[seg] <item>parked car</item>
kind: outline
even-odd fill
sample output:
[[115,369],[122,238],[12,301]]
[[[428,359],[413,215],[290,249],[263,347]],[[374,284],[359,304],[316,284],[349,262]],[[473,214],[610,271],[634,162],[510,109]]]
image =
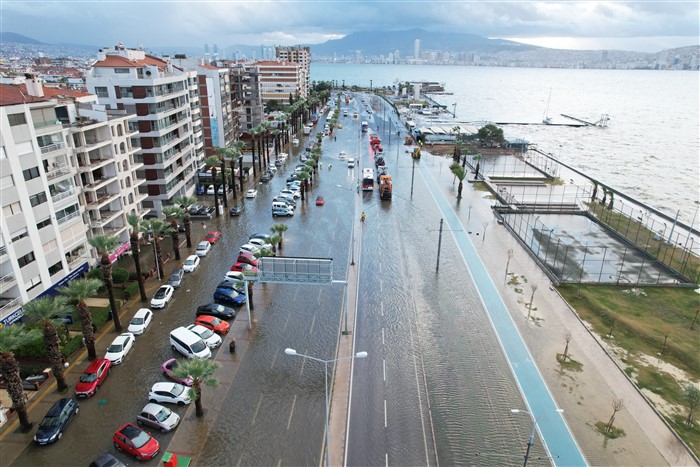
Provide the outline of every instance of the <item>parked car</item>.
[[182,269],[186,272],[193,272],[198,267],[200,263],[200,259],[199,256],[195,255],[189,255],[185,260],[183,264],[183,268]]
[[274,197],[272,201],[273,203],[276,202],[281,202],[287,204],[287,206],[293,209],[296,207],[296,202],[292,196],[279,195],[275,197]]
[[245,198],[255,198],[257,195],[257,190],[253,189],[248,189],[245,194]]
[[215,191],[215,189],[214,185],[209,185],[207,188],[206,194],[209,195],[214,195]]
[[259,254],[260,250],[258,247],[249,243],[245,243],[247,244],[243,244],[240,248],[239,251],[250,253],[257,256]]
[[212,304],[202,305],[197,308],[196,313],[197,316],[205,315],[214,316],[218,318],[226,320],[230,320],[236,317],[236,311],[232,308],[220,304],[214,303],[210,303]]
[[275,166],[277,167],[281,167],[283,165],[284,161],[280,159],[276,159],[274,163]]
[[128,467],[122,461],[117,458],[110,452],[104,452],[91,461],[88,467]]
[[219,347],[222,343],[222,339],[210,329],[201,325],[195,321],[195,324],[188,325],[186,328],[199,336],[206,344],[210,349],[214,349]]
[[112,365],[117,365],[123,362],[123,360],[133,347],[135,340],[133,333],[126,332],[116,337],[112,342],[108,348],[104,358],[110,361]]
[[174,293],[174,288],[169,285],[162,285],[156,292],[153,297],[150,303],[151,307],[157,309],[164,308],[169,302],[172,298]]
[[230,325],[225,321],[221,319],[214,316],[206,315],[199,315],[195,320],[195,324],[205,328],[220,335],[224,335],[228,333],[230,329]]
[[153,403],[169,403],[181,406],[191,403],[191,400],[188,388],[181,384],[170,382],[157,382],[152,387],[149,393],[149,401]]
[[220,238],[221,234],[221,232],[217,230],[212,230],[214,231],[211,231],[206,235],[205,240],[211,244],[213,244],[217,242]]
[[[218,190],[218,195],[224,195],[224,187],[223,185],[219,185]],[[228,185],[226,186],[227,190],[227,191],[231,191],[230,186]]]
[[157,440],[147,433],[131,423],[127,423],[118,430],[113,437],[113,442],[116,449],[121,450],[133,456],[138,460],[149,460],[157,456],[160,451],[160,446]]
[[354,158],[349,158],[347,161],[347,167],[350,168],[354,168],[355,164],[355,162]]
[[128,331],[136,336],[144,333],[151,322],[153,317],[153,314],[151,310],[146,308],[140,308],[136,313],[130,322],[128,327]]
[[186,386],[192,386],[193,382],[191,378],[182,379],[173,375],[173,371],[178,367],[178,361],[176,358],[172,358],[165,361],[162,365],[162,371],[164,375],[173,380],[173,381]]
[[111,371],[111,361],[107,359],[96,359],[91,362],[80,377],[79,380],[74,389],[76,397],[81,398],[88,398],[97,393]]
[[316,199],[315,204],[318,206],[323,206],[325,202],[323,196],[317,196]]
[[242,272],[238,271],[230,271],[226,272],[224,277],[224,281],[229,282],[239,282],[244,280],[244,275]]
[[156,403],[148,403],[137,416],[137,425],[146,425],[158,429],[162,432],[168,432],[176,428],[180,421],[180,416],[168,408]]
[[258,258],[254,255],[250,253],[244,252],[240,252],[237,258],[236,262],[246,263],[256,267],[258,266]]
[[197,215],[202,207],[201,205],[195,204],[189,207],[188,211],[190,215]]
[[201,241],[197,246],[194,254],[200,257],[204,257],[208,254],[211,249],[211,244],[210,242],[205,240],[206,241]]
[[248,276],[258,275],[258,268],[249,264],[245,263],[237,262],[231,267],[231,271],[239,271],[243,273]]
[[169,279],[168,284],[174,288],[178,288],[181,286],[185,271],[181,268],[177,268],[172,272]]
[[292,216],[294,215],[294,211],[291,206],[287,207],[273,207],[272,210],[272,215],[273,217],[282,216]]
[[245,209],[243,204],[236,206],[230,208],[230,215],[234,217],[239,216],[241,215],[244,210]]
[[266,250],[271,254],[273,253],[273,249],[272,245],[264,240],[255,238],[249,240],[248,244],[254,245],[258,247],[261,251]]
[[293,196],[295,200],[296,199],[300,198],[301,195],[299,190],[295,190],[287,188],[280,191],[280,195],[288,195]]
[[39,424],[39,427],[34,437],[34,441],[40,445],[44,445],[51,444],[61,439],[64,431],[72,420],[75,415],[79,412],[79,405],[77,401],[71,398],[62,398],[53,404]]
[[206,186],[203,184],[201,184],[197,186],[196,193],[198,195],[204,195],[206,191]]
[[260,181],[264,183],[269,182],[271,178],[271,174],[270,174],[266,172],[261,176]]
[[268,242],[269,244],[269,240],[272,236],[272,235],[265,233],[255,233],[249,237],[249,239],[253,239],[256,238],[264,240]]
[[245,287],[244,283],[239,281],[235,282],[227,281],[221,281],[217,286],[217,288],[224,288],[233,290],[240,294],[245,294]]
[[232,289],[226,288],[217,288],[212,296],[214,301],[223,303],[227,305],[240,306],[245,303],[245,296],[239,293]]

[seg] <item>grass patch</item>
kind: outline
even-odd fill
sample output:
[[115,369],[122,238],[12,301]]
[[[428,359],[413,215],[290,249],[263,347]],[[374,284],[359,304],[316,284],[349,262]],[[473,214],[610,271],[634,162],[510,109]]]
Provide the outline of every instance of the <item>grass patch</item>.
[[606,431],[606,423],[598,421],[595,425],[597,431],[604,436],[609,439],[614,439],[625,436],[625,433],[623,429],[612,426],[610,431]]
[[562,354],[557,354],[556,357],[557,362],[560,364],[562,370],[566,370],[576,372],[581,372],[583,367],[582,363],[572,359],[569,355],[565,360]]
[[487,185],[486,183],[479,181],[480,182],[475,182],[471,184],[471,185],[475,191],[490,192],[490,190]]
[[673,417],[665,417],[668,422],[692,450],[696,453],[700,452],[700,423],[696,420],[693,421],[692,425],[687,425],[686,422],[687,415],[677,415]]
[[672,376],[667,373],[659,371],[652,367],[642,366],[638,369],[638,373],[636,378],[637,382],[637,386],[641,389],[646,389],[661,396],[666,400],[675,404],[684,404],[682,389]]

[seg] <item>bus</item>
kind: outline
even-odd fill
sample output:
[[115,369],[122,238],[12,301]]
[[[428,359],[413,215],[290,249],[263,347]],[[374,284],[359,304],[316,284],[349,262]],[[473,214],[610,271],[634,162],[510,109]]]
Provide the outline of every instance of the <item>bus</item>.
[[363,169],[362,186],[362,191],[372,191],[374,188],[375,178],[374,173],[374,169],[370,168]]

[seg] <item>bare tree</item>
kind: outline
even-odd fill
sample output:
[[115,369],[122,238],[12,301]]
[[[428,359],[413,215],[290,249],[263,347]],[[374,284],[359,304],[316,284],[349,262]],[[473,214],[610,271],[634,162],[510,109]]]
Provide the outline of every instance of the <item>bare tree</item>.
[[670,331],[669,328],[664,328],[664,338],[661,350],[660,351],[659,356],[664,355],[667,346],[667,342]]
[[505,273],[504,283],[507,279],[507,278],[509,270],[509,264],[511,260],[514,255],[514,250],[512,249],[508,249],[507,252],[507,263]]
[[693,422],[693,412],[696,407],[700,404],[700,389],[693,384],[689,384],[685,387],[683,397],[687,403],[689,409],[688,416],[686,420],[687,425],[691,426]]
[[528,307],[528,313],[527,318],[529,321],[532,309],[534,297],[535,293],[538,288],[538,285],[534,284],[530,287],[532,288],[532,292],[530,300]]
[[489,224],[489,222],[484,222],[482,223],[483,227],[483,231],[482,244],[485,240],[485,238],[486,230]]
[[607,337],[610,338],[612,337],[613,330],[616,323],[618,317],[617,313],[613,313],[609,331]]
[[614,395],[612,402],[612,406],[613,412],[605,428],[605,432],[609,432],[612,430],[615,417],[618,412],[624,409],[624,400]]
[[696,310],[695,314],[690,326],[690,330],[694,330],[694,327],[697,320],[698,316],[700,312],[700,308],[699,306]]
[[566,362],[566,361],[569,357],[568,353],[569,349],[569,345],[572,338],[572,335],[570,331],[566,331],[564,335],[565,341],[565,347],[562,358],[562,362]]

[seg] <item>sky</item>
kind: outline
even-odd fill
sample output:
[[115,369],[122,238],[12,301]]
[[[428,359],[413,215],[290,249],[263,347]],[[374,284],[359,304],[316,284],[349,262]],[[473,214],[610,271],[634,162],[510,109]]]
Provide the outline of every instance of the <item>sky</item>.
[[612,49],[653,52],[669,48],[700,44],[700,2],[695,0],[643,1],[543,1],[436,0],[294,0],[290,1],[194,0],[76,0],[70,1],[0,0],[0,30],[22,34],[46,43],[72,43],[106,47],[122,42],[126,47],[201,46],[216,44],[221,49],[234,44],[259,45],[288,45],[321,43],[353,32],[420,28],[432,31],[467,33],[493,38],[509,39],[547,47],[573,49]]

